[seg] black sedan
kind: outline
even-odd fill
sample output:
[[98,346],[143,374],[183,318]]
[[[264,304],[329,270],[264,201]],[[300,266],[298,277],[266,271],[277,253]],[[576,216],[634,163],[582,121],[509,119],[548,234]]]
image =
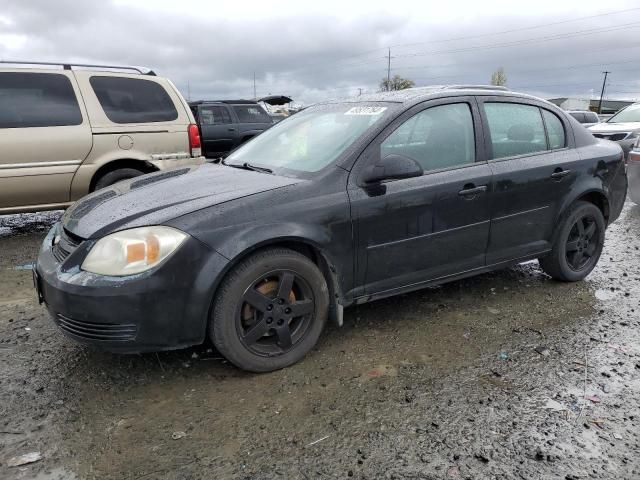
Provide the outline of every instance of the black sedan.
[[581,281],[595,267],[603,247],[606,227],[620,215],[627,187],[622,151],[616,143],[597,139],[555,106],[530,96],[479,87],[438,87],[362,96],[354,100],[319,104],[287,119],[232,153],[223,163],[156,173],[126,181],[85,197],[70,208],[45,239],[34,273],[39,295],[62,332],[77,340],[117,352],[137,352],[179,348],[204,342],[207,335],[223,355],[240,368],[256,372],[276,370],[300,360],[316,343],[329,317],[341,325],[344,307],[398,294],[535,259],[550,276],[563,281]]

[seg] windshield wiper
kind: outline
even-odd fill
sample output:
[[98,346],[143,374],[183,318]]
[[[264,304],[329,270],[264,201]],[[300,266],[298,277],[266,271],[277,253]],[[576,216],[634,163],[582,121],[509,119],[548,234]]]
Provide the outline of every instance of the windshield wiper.
[[221,163],[226,166],[253,171],[264,173],[272,174],[273,170],[269,169],[269,168],[253,165],[247,162],[240,164],[233,164],[222,161]]

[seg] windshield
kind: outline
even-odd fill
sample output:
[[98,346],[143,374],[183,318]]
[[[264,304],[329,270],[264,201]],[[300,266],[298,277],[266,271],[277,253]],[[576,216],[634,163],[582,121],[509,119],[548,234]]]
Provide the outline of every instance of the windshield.
[[393,105],[388,103],[352,104],[326,105],[313,107],[298,113],[277,124],[228,156],[224,163],[228,165],[242,165],[246,163],[274,170],[283,169],[299,172],[316,172],[332,163],[368,129],[388,114]]
[[609,123],[635,122],[640,122],[640,103],[634,104],[627,107],[617,113],[608,120]]

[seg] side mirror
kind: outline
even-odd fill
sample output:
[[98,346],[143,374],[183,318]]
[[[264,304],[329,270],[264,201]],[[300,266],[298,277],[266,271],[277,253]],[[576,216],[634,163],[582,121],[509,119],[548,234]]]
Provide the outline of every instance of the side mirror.
[[422,176],[424,172],[421,166],[414,159],[401,155],[395,154],[391,154],[386,156],[373,165],[367,168],[362,177],[362,182],[366,185],[372,185],[387,180],[395,180]]

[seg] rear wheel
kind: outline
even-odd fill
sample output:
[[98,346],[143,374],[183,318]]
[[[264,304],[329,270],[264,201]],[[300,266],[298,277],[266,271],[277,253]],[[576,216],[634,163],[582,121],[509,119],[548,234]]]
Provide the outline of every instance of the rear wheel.
[[227,359],[240,368],[255,372],[268,372],[288,366],[302,359],[316,343],[326,322],[328,312],[329,296],[325,279],[315,264],[306,257],[292,250],[277,248],[262,251],[241,262],[224,279],[215,298],[209,332],[214,345]]
[[551,254],[546,257],[540,259],[540,264],[544,272],[556,279],[563,281],[578,281],[584,279],[593,269],[596,265],[603,249],[606,225],[604,217],[600,209],[592,203],[584,202],[576,202],[567,212],[562,219],[554,241]]
[[141,171],[133,168],[121,168],[104,174],[97,180],[95,184],[94,191],[110,186],[120,181],[136,177],[145,174]]

